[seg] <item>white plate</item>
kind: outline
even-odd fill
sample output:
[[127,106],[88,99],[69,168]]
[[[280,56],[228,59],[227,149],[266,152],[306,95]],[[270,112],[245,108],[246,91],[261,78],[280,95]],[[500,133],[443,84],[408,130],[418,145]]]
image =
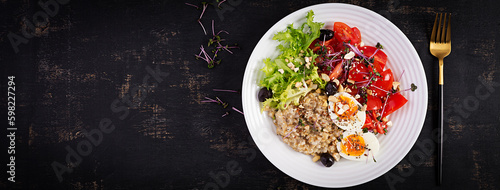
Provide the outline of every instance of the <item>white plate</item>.
[[[380,15],[370,10],[354,5],[334,3],[329,3],[306,7],[291,14],[282,19],[269,29],[257,44],[250,57],[244,75],[242,87],[242,102],[246,122],[251,135],[257,146],[268,160],[287,175],[306,183],[323,187],[347,187],[361,184],[372,180],[386,173],[402,160],[415,143],[424,123],[427,107],[428,96],[426,79],[423,67],[418,54],[409,40],[395,25]],[[388,135],[379,135],[380,151],[376,163],[370,163],[351,161],[343,159],[329,168],[322,166],[320,162],[314,163],[311,156],[297,152],[284,143],[280,137],[276,135],[276,129],[271,119],[264,113],[260,112],[260,104],[257,98],[257,94],[260,88],[257,83],[265,76],[260,70],[264,65],[263,60],[268,57],[275,58],[279,53],[276,47],[278,43],[272,40],[272,36],[277,32],[285,30],[287,25],[293,23],[296,28],[305,22],[305,16],[309,10],[313,10],[315,14],[314,22],[324,22],[326,27],[331,27],[335,21],[343,22],[352,27],[358,27],[362,35],[362,40],[365,44],[374,46],[378,41],[384,46],[384,50],[388,57],[387,67],[392,69],[396,79],[400,80],[402,88],[409,88],[411,83],[417,84],[418,88],[415,92],[408,91],[402,93],[409,101],[405,106],[391,115],[394,126],[389,129]],[[401,80],[399,77],[404,70],[405,72]]]

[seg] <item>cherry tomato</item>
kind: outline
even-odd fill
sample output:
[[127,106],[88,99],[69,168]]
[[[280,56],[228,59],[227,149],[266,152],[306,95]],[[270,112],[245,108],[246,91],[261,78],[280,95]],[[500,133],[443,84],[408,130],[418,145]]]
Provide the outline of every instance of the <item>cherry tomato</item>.
[[360,42],[360,38],[358,38],[358,37],[348,25],[342,22],[336,22],[335,21],[333,31],[334,29],[334,36],[338,42],[346,42],[346,43],[350,41],[350,44],[357,44]]
[[385,117],[390,114],[399,109],[409,101],[404,97],[404,96],[399,93],[395,93],[395,94],[390,95],[386,101],[386,104],[384,110],[382,114],[382,117]]
[[389,93],[392,89],[393,81],[394,81],[393,74],[390,68],[380,73],[380,76],[377,76],[375,81],[369,86],[369,89],[372,90],[372,95],[373,95],[380,98],[385,97],[387,94],[388,91]]
[[368,130],[372,130],[374,126],[373,127],[373,123],[371,118],[372,117],[367,114],[365,122],[362,128],[367,128]]
[[355,38],[359,39],[358,45],[361,41],[361,34],[360,30],[356,27],[353,27],[352,30],[355,37]]
[[349,70],[349,74],[348,79],[352,80],[356,82],[360,82],[361,83],[356,83],[359,87],[367,83],[369,79],[369,74],[371,71],[362,63],[355,61],[354,62],[353,60],[351,69]]
[[334,53],[334,50],[332,46],[326,44],[322,44],[322,42],[318,42],[320,43],[320,46],[316,46],[313,48],[312,49],[314,53],[321,55],[330,54]]
[[329,77],[332,81],[335,78],[339,78],[339,76],[344,72],[342,72],[343,70],[342,65],[341,63],[337,63],[337,64],[331,72],[329,76]]
[[[373,64],[375,67],[376,71],[381,72],[382,72],[386,64],[387,60],[387,56],[382,50],[378,50],[376,54],[373,56],[374,60]],[[377,49],[376,47],[370,46],[364,46],[359,48],[359,50],[363,52],[363,53],[366,57],[370,57],[374,54]]]
[[378,110],[382,109],[382,102],[380,98],[378,97],[373,96],[371,95],[367,95],[367,100],[366,104],[367,106],[367,110]]
[[[309,49],[314,49],[315,47],[320,45],[320,41],[317,39],[316,39],[309,45]],[[316,45],[317,44],[319,45]]]

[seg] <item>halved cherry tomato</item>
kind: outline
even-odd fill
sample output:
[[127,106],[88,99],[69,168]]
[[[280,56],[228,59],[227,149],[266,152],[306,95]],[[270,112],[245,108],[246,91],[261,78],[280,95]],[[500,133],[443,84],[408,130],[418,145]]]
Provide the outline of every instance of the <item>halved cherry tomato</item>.
[[399,93],[394,93],[396,94],[391,94],[386,101],[386,104],[384,110],[382,114],[382,117],[385,117],[390,114],[402,107],[402,106],[408,102],[408,101],[404,96]]
[[367,100],[366,104],[367,106],[366,110],[378,110],[382,109],[382,102],[380,98],[378,97],[373,96],[371,95],[367,95]]
[[[375,67],[376,71],[381,72],[382,72],[386,64],[387,60],[387,55],[381,50],[380,50],[373,56],[374,60],[373,64]],[[359,50],[363,52],[363,53],[366,57],[370,57],[374,54],[377,49],[376,47],[370,46],[364,46],[359,48]]]
[[332,71],[329,76],[329,77],[332,81],[334,78],[338,78],[342,73],[343,69],[342,68],[342,63],[337,63],[337,64]]
[[386,127],[385,123],[380,122],[376,122],[375,126],[378,133],[382,134],[386,134],[385,133],[384,127],[385,129]]
[[316,46],[312,49],[314,53],[316,53],[320,55],[329,54],[335,53],[334,52],[334,51],[332,46],[326,44],[322,44],[322,42],[318,42],[320,43],[320,46]]
[[359,39],[358,45],[361,41],[361,34],[360,30],[356,27],[353,27],[352,30],[355,37],[355,38]]
[[387,94],[387,92],[390,92],[392,88],[393,82],[394,81],[393,74],[390,68],[380,73],[381,77],[377,76],[375,81],[369,86],[369,88],[372,92],[372,95],[380,98],[385,97]]
[[346,43],[350,41],[350,44],[357,44],[360,42],[360,38],[358,38],[358,37],[348,25],[342,22],[336,22],[335,21],[333,30],[334,32],[334,36],[338,42],[346,42]]
[[357,61],[354,61],[350,64],[352,64],[350,71],[349,69],[349,74],[348,79],[352,80],[356,82],[361,82],[356,84],[359,86],[361,86],[367,83],[369,79],[369,73],[371,72],[364,64]]
[[343,44],[343,42],[338,42],[336,38],[335,37],[325,42],[327,44],[333,47],[335,52],[337,52],[341,51],[346,48],[345,47]]
[[372,119],[371,116],[370,117],[367,113],[366,117],[365,122],[362,128],[367,128],[368,130],[372,130],[374,126],[373,125]]

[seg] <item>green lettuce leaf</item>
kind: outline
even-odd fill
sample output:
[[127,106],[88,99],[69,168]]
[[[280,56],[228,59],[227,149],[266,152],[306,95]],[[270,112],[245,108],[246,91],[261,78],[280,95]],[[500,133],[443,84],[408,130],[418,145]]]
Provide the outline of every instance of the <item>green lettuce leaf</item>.
[[[281,53],[276,59],[272,60],[268,58],[264,60],[265,66],[261,69],[265,76],[260,82],[260,86],[265,87],[273,92],[273,97],[266,100],[263,104],[263,108],[268,107],[278,109],[284,109],[287,105],[291,103],[295,105],[299,103],[301,97],[304,97],[309,91],[313,90],[312,85],[306,87],[302,82],[310,80],[320,88],[324,88],[326,82],[321,79],[317,71],[317,67],[312,64],[317,55],[313,53],[309,46],[314,40],[318,38],[320,34],[320,30],[325,24],[313,21],[314,15],[313,11],[308,11],[306,18],[306,22],[299,27],[295,29],[292,23],[283,31],[277,33],[273,36],[273,40],[279,41],[278,49]],[[311,64],[306,67],[305,57],[312,58]],[[287,65],[293,64],[293,68],[299,68],[295,71]],[[303,84],[299,87],[295,87],[297,81]]]

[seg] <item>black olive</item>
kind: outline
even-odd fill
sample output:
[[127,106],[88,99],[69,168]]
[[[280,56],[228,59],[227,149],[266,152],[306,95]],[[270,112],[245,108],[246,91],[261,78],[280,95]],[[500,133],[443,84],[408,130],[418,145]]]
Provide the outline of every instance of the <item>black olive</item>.
[[260,102],[264,102],[266,99],[271,98],[273,94],[272,93],[272,92],[265,87],[263,87],[258,93],[258,98]]
[[327,167],[331,167],[334,163],[335,161],[333,157],[328,153],[323,153],[322,155],[321,153],[320,159],[322,164]]
[[326,95],[335,95],[333,94],[337,93],[337,88],[333,82],[328,82],[325,87]]
[[320,35],[318,39],[318,40],[322,41],[324,40],[326,41],[332,39],[334,36],[334,32],[332,30],[326,29],[321,29],[320,31]]

